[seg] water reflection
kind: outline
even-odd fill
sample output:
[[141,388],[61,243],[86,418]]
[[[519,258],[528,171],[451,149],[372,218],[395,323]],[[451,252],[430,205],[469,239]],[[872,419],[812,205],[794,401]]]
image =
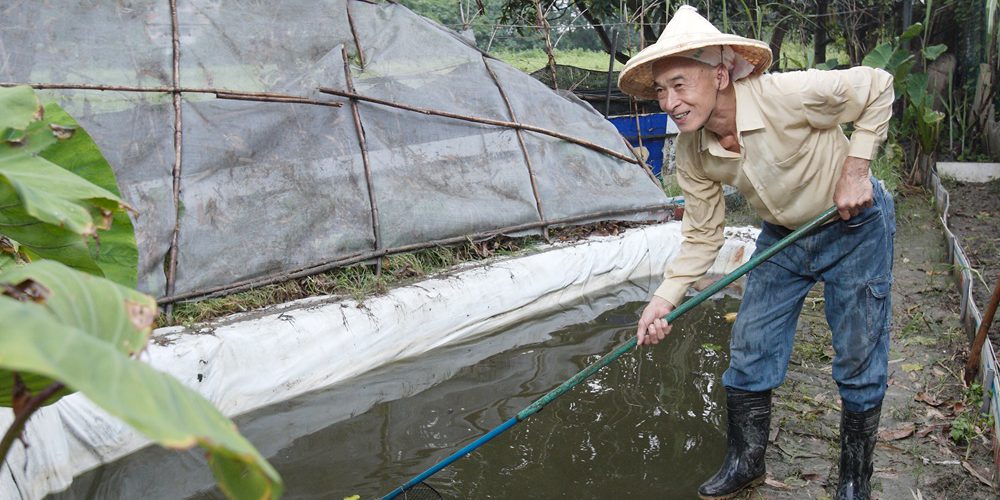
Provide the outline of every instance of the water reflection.
[[[646,294],[641,288],[629,288],[566,307],[565,311],[475,341],[434,351],[419,359],[395,364],[343,384],[236,419],[242,431],[282,474],[288,487],[285,498],[341,498],[358,493],[364,498],[382,495],[498,425],[630,337]],[[713,473],[724,453],[721,375],[727,361],[728,332],[723,316],[739,304],[732,298],[702,304],[679,320],[667,342],[627,354],[513,429],[435,475],[428,481],[447,498],[692,498],[699,483]],[[220,498],[198,450],[179,454],[150,449],[77,478],[70,490],[56,497]]]

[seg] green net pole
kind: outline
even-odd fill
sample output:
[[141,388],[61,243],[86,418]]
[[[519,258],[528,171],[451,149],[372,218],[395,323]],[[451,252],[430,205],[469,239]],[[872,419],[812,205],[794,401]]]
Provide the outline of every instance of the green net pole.
[[[622,344],[611,352],[587,367],[519,412],[516,416],[509,419],[486,434],[428,469],[383,497],[383,500],[394,498],[459,459],[465,456],[503,432],[541,410],[545,406],[636,346],[637,338],[633,336],[630,340]],[[836,207],[831,207],[819,216],[791,233],[769,248],[690,299],[684,302],[664,318],[670,324],[677,318],[698,305],[807,233],[827,222],[837,214]]]
[[[837,213],[836,207],[832,207],[805,225],[800,227],[766,250],[755,256],[749,261],[682,304],[665,317],[666,322],[671,323],[676,319],[701,303],[798,239],[803,235],[822,225],[834,217]],[[609,364],[625,353],[633,349],[637,343],[637,339],[635,336],[581,371],[556,388],[540,398],[517,414],[517,420],[522,420],[539,411],[545,406],[595,373],[601,368]]]

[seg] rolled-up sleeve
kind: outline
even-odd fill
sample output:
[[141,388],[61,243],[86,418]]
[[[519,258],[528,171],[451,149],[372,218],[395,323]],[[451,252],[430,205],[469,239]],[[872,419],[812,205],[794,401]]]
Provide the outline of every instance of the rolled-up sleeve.
[[685,204],[682,225],[683,240],[678,253],[667,265],[664,272],[664,280],[653,294],[666,300],[675,306],[679,305],[691,285],[704,275],[711,266],[724,242],[724,223],[725,207],[721,183],[708,179],[687,159],[678,156],[677,181],[685,195]]
[[893,78],[888,72],[880,69],[861,66],[843,70],[827,71],[809,70],[806,74],[801,92],[804,112],[811,126],[818,129],[826,129],[853,121],[854,130],[851,136],[848,155],[870,160],[874,158],[879,147],[886,139],[894,101]]

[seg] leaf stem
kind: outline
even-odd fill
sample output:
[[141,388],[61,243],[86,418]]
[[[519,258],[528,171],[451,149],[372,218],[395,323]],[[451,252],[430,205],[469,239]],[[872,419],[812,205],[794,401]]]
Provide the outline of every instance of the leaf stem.
[[61,382],[54,382],[43,390],[29,399],[19,410],[14,410],[15,418],[6,432],[0,442],[0,464],[6,460],[7,454],[16,439],[20,436],[27,421],[31,416],[36,411],[43,405],[45,401],[65,387]]

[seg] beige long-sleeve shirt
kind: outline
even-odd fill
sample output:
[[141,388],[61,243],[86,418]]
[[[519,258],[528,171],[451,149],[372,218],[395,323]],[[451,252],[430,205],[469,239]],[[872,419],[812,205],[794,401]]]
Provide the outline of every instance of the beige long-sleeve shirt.
[[[683,239],[678,255],[667,264],[663,282],[654,294],[675,305],[679,304],[689,287],[709,269],[724,242],[724,202],[722,184],[736,187],[763,220],[792,229],[806,223],[833,205],[833,194],[844,163],[848,155],[871,160],[886,137],[894,98],[891,75],[883,70],[857,66],[848,70],[824,71],[815,70],[764,75],[735,82],[737,136],[741,152],[736,154],[721,147],[716,135],[706,130],[680,134],[677,141],[677,180],[685,195],[685,208],[682,224]],[[839,125],[853,121],[854,130],[849,141]]]

